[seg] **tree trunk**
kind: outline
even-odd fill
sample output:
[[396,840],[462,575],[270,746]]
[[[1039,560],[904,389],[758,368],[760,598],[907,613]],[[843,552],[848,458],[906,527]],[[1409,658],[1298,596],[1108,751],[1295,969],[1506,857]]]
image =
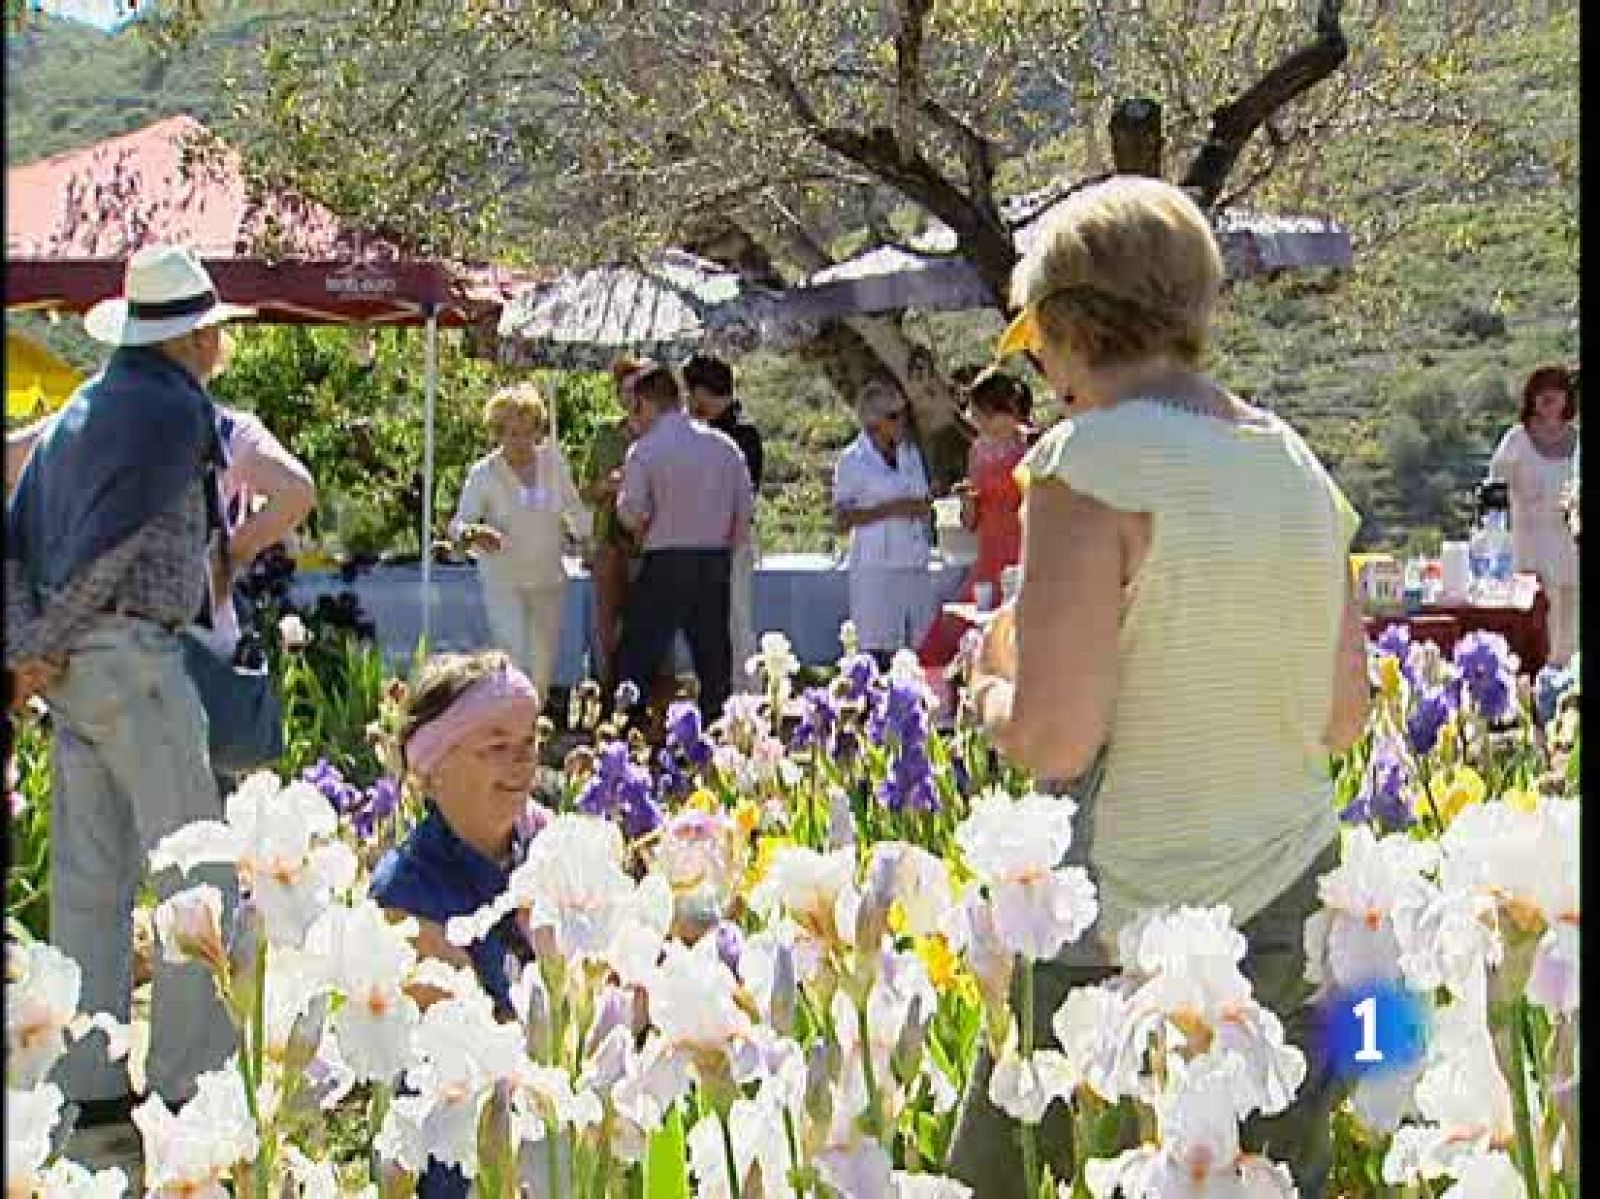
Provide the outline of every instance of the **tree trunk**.
[[[937,371],[931,352],[906,335],[896,316],[862,316],[827,322],[817,341],[805,352],[818,363],[845,403],[852,406],[865,383],[874,380],[897,385],[907,396],[934,480],[953,480],[964,470],[965,435],[955,418],[959,399],[951,383]],[[690,248],[710,259],[781,282],[771,253],[763,241],[763,231],[744,223],[732,224],[695,241]],[[817,231],[796,222],[771,231],[791,260],[809,275],[834,264]]]
[[910,340],[891,318],[851,318],[826,323],[817,339],[800,352],[815,363],[851,410],[866,384],[874,382],[896,385],[906,394],[912,410],[913,435],[922,449],[934,490],[942,492],[965,471],[966,435],[955,418],[957,395],[949,382],[934,368],[928,349]]

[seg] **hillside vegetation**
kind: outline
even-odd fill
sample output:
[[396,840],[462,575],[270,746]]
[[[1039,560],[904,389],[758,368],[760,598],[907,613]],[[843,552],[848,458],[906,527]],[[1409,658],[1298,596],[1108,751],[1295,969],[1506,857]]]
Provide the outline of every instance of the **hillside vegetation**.
[[[1349,134],[1329,152],[1312,211],[1329,213],[1352,227],[1357,265],[1349,275],[1302,274],[1238,285],[1227,297],[1212,358],[1218,376],[1302,429],[1366,518],[1360,544],[1401,549],[1462,532],[1470,512],[1470,493],[1499,434],[1514,417],[1521,381],[1534,365],[1577,359],[1577,6],[1568,3],[1538,22],[1507,21],[1494,38],[1488,67],[1454,80],[1463,107],[1493,119],[1497,135],[1460,153],[1429,125],[1405,123]],[[49,18],[7,41],[7,155],[12,165],[80,146],[182,110],[211,121],[221,113],[221,80],[232,56],[249,52],[261,14],[243,4],[217,22],[191,51],[158,60],[134,34],[107,35]],[[763,542],[768,549],[831,546],[826,499],[833,459],[855,432],[850,412],[813,366],[793,357],[754,355],[740,364],[743,393],[769,440]],[[911,316],[907,323],[948,368],[986,359],[1000,320],[991,314]],[[51,341],[83,362],[85,353],[65,322],[48,330]],[[1282,185],[1264,200],[1294,211],[1297,197]]]

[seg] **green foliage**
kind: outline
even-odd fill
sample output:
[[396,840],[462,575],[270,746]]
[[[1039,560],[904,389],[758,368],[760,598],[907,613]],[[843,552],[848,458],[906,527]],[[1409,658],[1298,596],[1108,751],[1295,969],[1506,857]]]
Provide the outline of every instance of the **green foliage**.
[[261,31],[265,6],[222,6],[186,52],[157,58],[138,30],[127,27],[115,33],[102,32],[79,22],[34,13],[17,33],[8,30],[6,41],[6,164],[24,163],[131,131],[183,111],[210,125],[223,119],[228,109],[222,83],[242,53],[252,51]]
[[[231,366],[212,388],[219,400],[253,410],[311,470],[319,488],[319,508],[308,531],[334,554],[375,556],[387,550],[417,554],[424,455],[422,333],[412,330],[374,332],[370,363],[357,351],[360,334],[347,330],[284,326],[241,329]],[[441,535],[451,515],[468,467],[492,447],[480,417],[485,400],[515,375],[482,359],[469,357],[457,336],[441,334],[435,428],[434,537]],[[580,469],[595,424],[617,415],[605,377],[545,374],[535,377],[555,405],[560,436],[576,470]]]
[[[1421,18],[1384,25],[1372,4],[1345,6],[1357,78],[1371,81],[1374,59],[1415,63],[1415,79],[1383,75],[1402,116],[1379,119],[1348,85],[1297,113],[1298,124],[1323,120],[1333,132],[1316,140],[1316,170],[1300,169],[1295,152],[1249,199],[1267,210],[1331,214],[1352,229],[1357,267],[1347,277],[1302,273],[1233,287],[1220,310],[1211,363],[1218,376],[1301,429],[1364,516],[1360,547],[1396,547],[1463,532],[1475,483],[1532,366],[1577,356],[1577,5],[1557,3],[1484,15],[1474,36]],[[375,384],[350,362],[303,382],[287,353],[253,347],[256,339],[307,337],[343,345],[343,333],[249,332],[227,394],[262,411],[316,471],[323,497],[322,532],[332,545],[416,548],[416,499],[405,494],[421,461],[420,338],[381,334]],[[8,161],[28,161],[180,111],[221,120],[221,60],[260,36],[262,19],[251,6],[211,6],[195,42],[148,79],[148,44],[48,19],[8,42]],[[756,354],[740,363],[740,390],[767,439],[771,477],[758,513],[763,549],[821,549],[837,545],[827,511],[833,461],[854,433],[852,418],[813,362]],[[1193,101],[1270,52],[1227,7],[1229,21],[1151,59],[1152,44],[1117,50],[1110,76],[1082,78],[1075,101],[1103,107],[1120,87],[1139,86],[1165,101],[1175,147],[1189,147],[1207,106]],[[1076,132],[1060,134],[1062,103],[1018,76],[1009,93],[981,97],[990,112],[1011,102],[1026,154],[1003,160],[999,186],[1007,189],[1093,168],[1093,148]],[[594,133],[584,168],[596,172],[615,148],[607,221],[630,220],[634,248],[663,232],[631,170],[658,155],[678,109],[627,110],[635,86],[612,78],[611,115],[647,126],[649,146],[613,144],[612,131]],[[499,373],[464,359],[449,336],[442,338],[438,462],[441,522],[465,468],[485,447],[474,412]],[[905,330],[931,347],[942,370],[988,359],[999,320],[993,313],[908,315]],[[585,420],[612,399],[604,378],[557,379],[563,440],[579,469]],[[352,107],[341,120],[361,122],[354,186],[373,192],[417,127],[408,123],[389,139],[371,139],[371,110]],[[985,44],[1000,16],[1032,6],[962,4],[938,11],[934,21],[964,46]],[[565,238],[582,220],[547,220],[530,234],[526,218],[485,248],[505,259]],[[517,68],[463,18],[441,33],[506,73]],[[654,179],[653,204],[695,179],[733,190],[748,178],[675,169]],[[1182,49],[1201,37],[1233,37],[1236,60],[1179,62]],[[795,131],[787,122],[739,145],[785,164]],[[742,121],[769,111],[765,104],[732,116],[720,82],[693,119]],[[97,351],[75,352],[75,321],[49,327],[49,344],[87,367]],[[826,241],[859,249],[865,225],[844,221]],[[313,162],[312,179],[346,178],[336,154]],[[542,212],[529,189],[504,188],[504,203]],[[246,359],[257,352],[278,361],[243,382]],[[880,44],[858,21],[859,47],[874,55]],[[516,162],[539,161],[537,128]],[[980,79],[958,72],[940,80],[960,90]],[[1037,59],[1039,52],[1005,44],[994,52]],[[587,202],[594,193],[580,188],[561,203]],[[800,49],[813,54],[820,18]],[[1039,404],[1042,421],[1058,415],[1054,403]],[[465,158],[452,164],[452,178],[470,172]],[[509,9],[483,21],[523,20]],[[1260,155],[1239,168],[1251,177]]]
[[17,726],[12,748],[17,775],[14,789],[8,782],[9,851],[6,875],[6,914],[19,922],[38,940],[49,937],[49,858],[52,774],[49,736],[37,719],[25,719]]

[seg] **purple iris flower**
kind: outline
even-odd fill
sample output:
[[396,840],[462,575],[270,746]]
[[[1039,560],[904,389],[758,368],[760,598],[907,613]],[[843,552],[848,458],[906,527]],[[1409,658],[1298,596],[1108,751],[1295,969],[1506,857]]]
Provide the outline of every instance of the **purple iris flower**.
[[879,786],[878,799],[891,811],[913,810],[926,812],[936,810],[939,804],[929,761],[924,746],[917,744],[903,745],[893,762],[888,778]]
[[1450,687],[1438,686],[1424,689],[1418,694],[1406,723],[1407,736],[1413,750],[1420,755],[1430,753],[1436,747],[1441,729],[1456,709],[1455,697]]
[[713,755],[713,747],[704,735],[703,718],[697,705],[690,701],[676,701],[668,708],[666,730],[667,745],[677,747],[692,765],[698,768],[710,763]]
[[1411,633],[1408,625],[1402,624],[1393,624],[1384,629],[1375,641],[1375,648],[1379,654],[1394,657],[1404,662],[1411,645]]
[[1510,715],[1515,701],[1515,673],[1512,666],[1509,644],[1501,634],[1475,630],[1456,644],[1453,660],[1467,692],[1489,722],[1498,723]]
[[1340,819],[1348,823],[1373,823],[1385,832],[1400,831],[1410,827],[1416,820],[1408,793],[1412,778],[1399,746],[1393,738],[1385,737],[1376,744],[1359,792],[1353,801],[1340,812]]
[[626,743],[612,740],[601,747],[595,771],[575,801],[580,811],[618,821],[629,838],[636,839],[657,828],[662,818],[662,811],[653,794],[654,782],[649,771],[631,761]]
[[392,816],[398,809],[401,797],[400,785],[392,778],[385,776],[377,780],[372,787],[366,789],[354,811],[350,813],[353,826],[357,834],[364,839],[372,836],[380,822]]
[[1536,719],[1541,726],[1549,724],[1554,718],[1562,701],[1571,690],[1576,680],[1572,668],[1545,665],[1536,676],[1533,689]]
[[846,696],[853,700],[859,700],[865,697],[870,686],[878,677],[878,668],[874,659],[868,654],[857,653],[841,663],[840,673],[846,681]]
[[688,775],[681,769],[677,755],[671,749],[662,749],[657,753],[658,773],[657,795],[664,799],[684,796],[691,790],[691,781]]
[[616,689],[614,700],[615,710],[620,713],[628,711],[637,705],[640,699],[640,692],[638,686],[632,682],[624,680]]
[[868,734],[880,743],[892,746],[895,752],[889,776],[878,788],[878,799],[892,811],[906,810],[931,811],[939,806],[927,752],[928,716],[924,690],[916,683],[895,681],[890,683],[881,700],[869,716]]
[[713,933],[718,954],[722,961],[733,974],[737,977],[743,949],[743,937],[737,924],[727,920],[718,922]]
[[801,716],[791,740],[790,749],[795,750],[814,746],[827,753],[838,723],[838,707],[827,689],[814,687],[807,690],[801,698]]
[[339,769],[325,758],[320,758],[316,764],[303,770],[301,779],[315,788],[326,798],[335,811],[341,815],[347,815],[360,806],[363,797],[360,789],[347,782]]
[[875,706],[869,717],[868,733],[879,742],[891,736],[903,743],[920,743],[925,741],[928,729],[927,712],[923,690],[919,684],[900,681],[890,683],[880,705]]

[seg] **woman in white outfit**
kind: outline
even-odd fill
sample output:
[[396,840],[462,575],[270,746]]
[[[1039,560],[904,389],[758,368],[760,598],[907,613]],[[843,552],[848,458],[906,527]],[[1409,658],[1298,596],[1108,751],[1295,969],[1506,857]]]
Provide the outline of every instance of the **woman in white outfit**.
[[1503,437],[1491,460],[1490,476],[1506,481],[1516,569],[1537,574],[1549,601],[1548,623],[1551,665],[1565,665],[1576,649],[1578,636],[1578,584],[1577,549],[1562,506],[1571,480],[1577,441],[1577,396],[1566,368],[1547,366],[1533,372],[1524,387],[1520,419]]
[[548,695],[559,647],[567,577],[562,558],[564,531],[577,538],[587,535],[589,514],[577,492],[568,462],[551,436],[547,404],[535,386],[524,383],[500,390],[487,401],[483,418],[500,447],[470,467],[450,531],[455,540],[477,554],[490,635],[536,685],[542,697]]
[[936,614],[936,602],[929,572],[931,492],[922,456],[907,436],[908,404],[894,388],[873,384],[864,390],[856,406],[862,432],[841,454],[834,471],[833,496],[836,528],[851,535],[849,563],[849,609],[862,649],[885,661],[899,649],[917,646]]

